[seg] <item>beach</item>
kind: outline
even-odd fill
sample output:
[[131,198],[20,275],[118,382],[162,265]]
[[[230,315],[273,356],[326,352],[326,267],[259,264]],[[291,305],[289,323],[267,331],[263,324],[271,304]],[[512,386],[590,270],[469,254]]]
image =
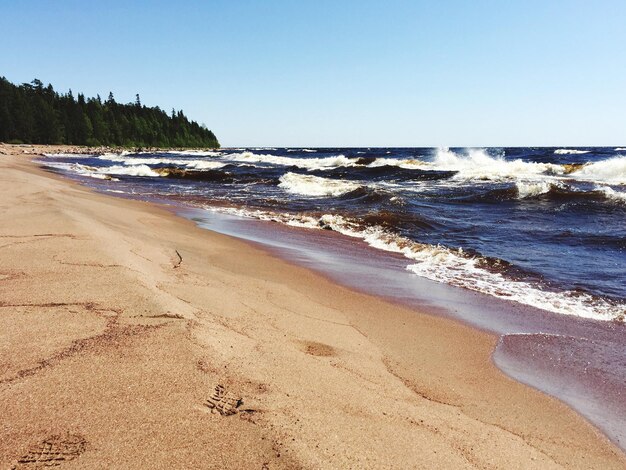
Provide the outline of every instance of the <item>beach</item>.
[[0,465],[4,468],[28,468],[47,459],[45,450],[50,448],[63,468],[625,468],[626,456],[601,433],[561,402],[507,377],[490,360],[498,337],[422,309],[411,309],[337,285],[321,275],[278,258],[256,246],[205,229],[149,202],[108,197],[41,169],[31,161],[41,153],[65,149],[1,145],[0,218]]

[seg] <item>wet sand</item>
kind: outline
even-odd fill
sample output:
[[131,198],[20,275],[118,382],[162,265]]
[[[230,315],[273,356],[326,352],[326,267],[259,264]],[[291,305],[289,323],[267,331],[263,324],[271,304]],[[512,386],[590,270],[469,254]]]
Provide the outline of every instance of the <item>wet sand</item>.
[[104,196],[38,169],[30,160],[41,148],[0,146],[0,417],[0,468],[27,468],[52,456],[66,468],[625,468],[626,457],[596,429],[562,403],[504,376],[490,360],[498,338],[448,319],[409,309],[340,286],[309,270],[286,263],[247,243],[203,229],[154,205]]

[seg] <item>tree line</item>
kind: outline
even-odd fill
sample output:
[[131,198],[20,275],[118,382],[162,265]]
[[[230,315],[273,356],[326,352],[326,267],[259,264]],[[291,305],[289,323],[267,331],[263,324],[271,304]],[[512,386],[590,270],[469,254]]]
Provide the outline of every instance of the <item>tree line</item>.
[[169,115],[158,107],[149,107],[142,105],[138,94],[134,103],[122,104],[116,102],[112,93],[103,102],[99,95],[95,98],[87,98],[79,93],[75,99],[71,90],[66,94],[58,94],[49,83],[47,87],[38,79],[16,86],[3,77],[0,77],[0,142],[38,144],[61,144],[97,146],[152,147],[219,147],[218,141],[212,131],[194,121],[190,121],[182,112],[173,110]]

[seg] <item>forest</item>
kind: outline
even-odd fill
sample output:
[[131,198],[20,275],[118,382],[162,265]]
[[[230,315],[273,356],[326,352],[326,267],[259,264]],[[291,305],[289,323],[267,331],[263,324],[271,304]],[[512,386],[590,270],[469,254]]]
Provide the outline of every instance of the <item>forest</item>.
[[99,96],[90,99],[79,93],[75,98],[71,90],[65,94],[57,93],[50,84],[46,86],[38,79],[19,85],[12,84],[5,77],[0,77],[0,142],[11,143],[84,145],[89,146],[156,147],[164,148],[179,147],[219,148],[219,142],[212,131],[194,121],[190,121],[183,112],[172,109],[170,114],[159,108],[142,105],[138,94],[134,103],[116,103],[112,92],[104,102]]

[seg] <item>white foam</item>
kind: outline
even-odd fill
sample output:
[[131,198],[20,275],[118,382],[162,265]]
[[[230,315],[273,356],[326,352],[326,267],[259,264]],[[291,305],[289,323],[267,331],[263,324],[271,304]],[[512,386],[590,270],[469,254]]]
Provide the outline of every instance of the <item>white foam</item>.
[[626,184],[626,157],[614,157],[609,159],[590,163],[584,166],[578,170],[571,173],[570,176],[577,179],[598,182],[613,184]]
[[456,251],[441,247],[431,247],[411,253],[411,257],[420,262],[407,266],[408,270],[422,277],[460,287],[481,292],[500,298],[531,306],[556,313],[600,320],[609,321],[614,319],[621,313],[626,312],[626,305],[617,306],[585,294],[567,291],[563,292],[546,291],[527,282],[515,281],[506,278],[499,273],[491,272],[479,267],[480,258],[466,257],[461,250]]
[[131,152],[127,151],[121,151],[123,152],[113,153],[105,153],[99,156],[98,158],[103,159],[105,159],[113,161],[121,161],[121,159],[123,159],[127,156],[131,154]]
[[313,170],[321,170],[334,168],[342,166],[355,166],[355,162],[342,155],[333,156],[324,158],[295,158],[271,155],[272,154],[258,154],[247,152],[229,154],[222,157],[221,160],[243,163],[264,163],[282,166],[295,166],[306,169]]
[[126,165],[122,166],[118,166],[102,167],[97,169],[98,173],[110,175],[126,175],[130,176],[153,177],[158,177],[162,175],[154,171],[148,166],[143,164],[141,165],[134,165],[130,166]]
[[530,197],[535,197],[542,194],[548,193],[552,188],[552,183],[545,181],[517,181],[516,185],[518,193],[518,198],[522,199]]
[[323,178],[310,175],[303,175],[289,172],[280,177],[280,182],[278,186],[290,193],[307,196],[324,197],[334,197],[342,195],[358,189],[360,185],[356,183],[347,181]]
[[146,165],[124,166],[119,165],[106,167],[93,167],[75,163],[54,162],[44,161],[37,162],[51,167],[88,177],[100,179],[111,179],[110,175],[146,176],[151,177],[158,177],[161,176]]
[[565,170],[562,165],[528,162],[520,159],[512,160],[506,160],[500,157],[493,157],[481,149],[473,149],[468,151],[467,155],[459,155],[446,148],[438,150],[432,163],[428,165],[433,169],[443,171],[456,171],[455,179],[476,179],[500,181],[541,176],[550,176],[563,174]]
[[567,149],[558,149],[554,151],[555,154],[560,155],[566,155],[570,154],[575,155],[591,153],[587,150]]
[[185,163],[186,168],[191,169],[203,170],[208,169],[218,169],[225,166],[227,164],[216,161],[195,160],[193,161],[189,161]]
[[[167,153],[183,155],[202,156],[218,156],[222,155],[222,152],[218,151],[196,150],[179,150],[177,151],[171,152],[167,152]],[[152,153],[150,152],[145,152],[148,153]]]
[[88,158],[93,156],[94,155],[86,154],[81,154],[59,153],[43,153],[43,156],[49,158],[70,158],[74,159],[83,158]]
[[617,191],[610,187],[606,186],[596,186],[594,189],[604,194],[604,196],[608,199],[619,202],[626,203],[626,192]]
[[[547,188],[549,184],[560,184],[564,180],[575,180],[609,184],[626,184],[626,157],[621,156],[582,165],[579,169],[572,171],[570,165],[530,162],[519,159],[513,160],[507,160],[489,155],[483,150],[471,150],[465,155],[459,155],[445,148],[438,150],[432,162],[411,161],[410,165],[424,169],[458,172],[451,178],[455,180],[473,180],[514,181],[532,192]],[[403,166],[408,167],[409,163],[404,161]],[[523,187],[521,193],[525,193]]]
[[97,158],[104,160],[116,162],[131,166],[142,165],[170,165],[184,167],[188,169],[215,169],[224,167],[227,164],[213,159],[191,160],[186,159],[162,157],[130,157],[114,154],[105,154]]
[[615,305],[589,295],[576,292],[553,292],[544,290],[527,282],[509,280],[499,273],[486,270],[480,265],[484,262],[483,258],[470,256],[461,249],[451,249],[446,247],[419,243],[391,233],[378,226],[364,228],[355,222],[338,215],[326,214],[318,218],[303,215],[277,214],[260,211],[248,211],[244,209],[207,207],[207,209],[239,216],[284,223],[293,226],[316,229],[328,228],[347,236],[361,239],[371,247],[385,251],[398,253],[414,262],[405,268],[414,274],[436,281],[472,290],[556,313],[606,321],[614,320],[621,314],[626,313],[626,305]]

